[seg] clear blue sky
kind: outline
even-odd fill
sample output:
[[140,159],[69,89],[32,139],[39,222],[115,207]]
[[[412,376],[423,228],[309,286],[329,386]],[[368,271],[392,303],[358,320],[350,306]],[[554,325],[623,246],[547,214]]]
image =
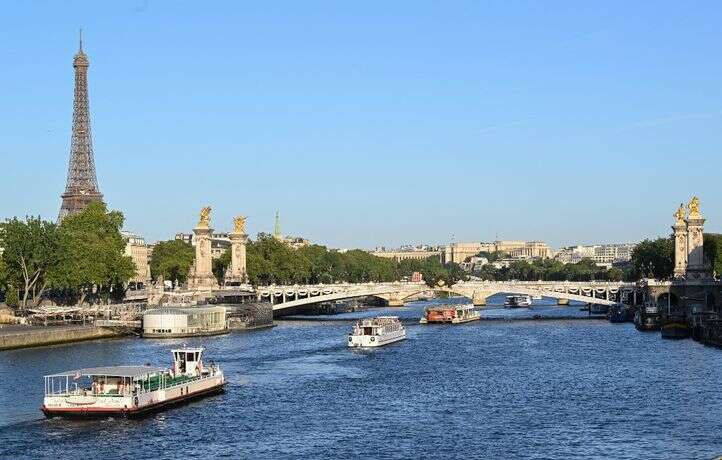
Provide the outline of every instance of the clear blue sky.
[[631,241],[668,233],[675,207],[695,193],[700,196],[709,231],[722,230],[722,101],[722,5],[719,1],[599,2],[480,1],[458,2],[211,2],[137,2],[6,2],[0,15],[0,43],[4,64],[0,77],[0,159],[0,216],[36,214],[55,219],[64,187],[70,139],[73,84],[72,58],[77,48],[77,29],[82,26],[90,62],[89,87],[98,180],[109,205],[126,213],[126,227],[155,241],[192,228],[202,205],[213,205],[213,224],[217,230],[230,230],[232,215],[247,214],[249,232],[272,231],[275,209],[281,209],[283,231],[334,247],[368,247],[416,242],[479,241],[501,239],[542,239],[555,246],[577,243]]

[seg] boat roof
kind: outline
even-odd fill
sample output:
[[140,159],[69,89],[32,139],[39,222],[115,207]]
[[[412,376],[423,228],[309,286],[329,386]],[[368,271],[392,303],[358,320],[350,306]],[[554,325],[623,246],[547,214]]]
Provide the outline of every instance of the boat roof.
[[176,348],[171,350],[172,353],[179,352],[201,352],[205,351],[205,347],[185,347],[181,348]]
[[87,368],[63,372],[56,374],[48,375],[45,377],[51,377],[74,376],[78,375],[85,376],[97,376],[128,377],[136,377],[148,374],[165,371],[165,369],[160,367],[144,366],[106,366],[104,367],[99,367]]
[[427,307],[426,310],[437,310],[458,309],[474,309],[474,306],[471,304],[444,304],[442,305]]
[[164,307],[144,310],[143,315],[174,315],[206,313],[221,312],[226,312],[226,306],[190,306],[188,307]]

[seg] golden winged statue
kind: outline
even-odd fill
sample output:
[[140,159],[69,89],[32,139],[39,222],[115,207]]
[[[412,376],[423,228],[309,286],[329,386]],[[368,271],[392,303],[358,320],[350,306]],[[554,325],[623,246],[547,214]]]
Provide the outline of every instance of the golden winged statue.
[[674,216],[676,219],[676,224],[684,224],[684,220],[686,215],[685,208],[683,204],[680,204],[679,208],[677,210],[674,214]]
[[245,233],[245,226],[247,218],[248,217],[242,216],[238,216],[234,218],[234,233]]
[[695,196],[693,196],[688,205],[689,213],[689,218],[699,218],[701,217],[700,210],[700,200]]
[[201,209],[198,225],[199,228],[208,228],[210,223],[210,221],[211,207],[207,206]]

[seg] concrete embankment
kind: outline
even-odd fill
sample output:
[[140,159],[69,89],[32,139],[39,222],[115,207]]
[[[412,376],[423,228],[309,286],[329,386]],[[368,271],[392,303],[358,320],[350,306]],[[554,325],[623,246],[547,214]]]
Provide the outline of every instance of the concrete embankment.
[[121,336],[122,334],[111,329],[102,328],[90,325],[86,326],[63,326],[51,327],[29,326],[8,326],[0,328],[0,350],[5,350],[21,348],[35,347],[90,340],[117,337]]

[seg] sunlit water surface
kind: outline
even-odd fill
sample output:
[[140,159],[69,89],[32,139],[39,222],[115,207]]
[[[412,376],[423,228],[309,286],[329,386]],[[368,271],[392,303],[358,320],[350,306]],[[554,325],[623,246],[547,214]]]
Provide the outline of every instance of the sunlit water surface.
[[[345,339],[355,318],[390,312],[382,309],[302,321],[279,321],[276,328],[182,341],[118,339],[0,353],[0,457],[172,458],[194,456],[248,458],[515,458],[710,458],[722,452],[722,351],[690,341],[663,341],[657,333],[638,333],[631,324],[613,324],[600,320],[524,320],[519,318],[536,314],[559,317],[587,315],[577,307],[535,306],[533,310],[486,309],[483,316],[518,320],[484,321],[455,326],[423,326],[416,324],[425,303],[392,310],[407,324],[408,340],[372,351],[348,350]],[[135,420],[109,418],[91,421],[46,420],[40,412],[44,374],[91,366],[140,363],[169,364],[169,348],[182,343],[207,346],[207,358],[222,364],[228,379],[227,392]]]

